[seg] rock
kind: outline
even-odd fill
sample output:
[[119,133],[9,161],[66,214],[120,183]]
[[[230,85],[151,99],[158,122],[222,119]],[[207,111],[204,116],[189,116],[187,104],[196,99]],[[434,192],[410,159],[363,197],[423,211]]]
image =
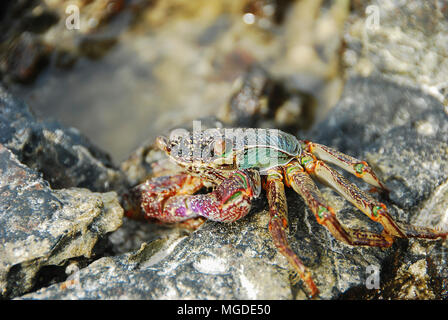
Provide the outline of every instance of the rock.
[[354,77],[348,80],[344,93],[336,107],[332,110],[327,121],[315,125],[315,130],[304,137],[335,148],[340,151],[356,157],[365,159],[373,166],[380,177],[391,190],[390,197],[400,207],[408,209],[415,207],[430,195],[434,189],[448,178],[448,115],[444,112],[443,105],[431,96],[424,93],[420,90],[402,86],[381,78],[370,78]]
[[90,143],[79,131],[73,128],[65,128],[56,122],[38,121],[34,116],[28,106],[10,94],[0,86],[0,142],[14,153],[22,163],[43,174],[44,179],[48,181],[53,189],[79,187],[101,192],[113,190],[119,190],[124,187],[126,183],[123,176],[118,169],[114,168],[110,157],[104,152]]
[[238,79],[235,83],[236,90],[232,95],[228,103],[223,110],[221,117],[225,122],[232,124],[232,127],[263,128],[276,128],[288,132],[293,132],[300,128],[308,128],[313,121],[313,113],[316,107],[316,102],[313,96],[299,90],[288,87],[289,80],[281,79],[276,79],[263,68],[260,65],[254,64],[247,69],[243,76]]
[[14,297],[48,284],[66,279],[63,266],[72,260],[90,261],[97,254],[106,255],[104,245],[107,234],[119,228],[122,223],[123,212],[115,192],[95,193],[91,191],[102,191],[119,190],[126,187],[124,176],[113,165],[108,155],[93,145],[75,129],[66,128],[55,122],[38,121],[27,106],[0,87],[0,144],[1,148],[0,203],[1,224],[0,239],[2,246],[0,253],[0,285],[1,297],[6,298]]
[[22,82],[28,82],[32,81],[48,62],[51,51],[51,47],[42,42],[38,37],[28,32],[24,32],[11,44],[7,54],[1,58],[0,68],[5,70],[1,70],[15,81]]
[[[61,284],[56,284],[20,298],[25,299],[152,299],[251,299],[259,298],[270,299],[290,299],[291,293],[286,266],[273,246],[265,241],[268,236],[265,228],[267,212],[229,225],[214,223],[208,223],[188,237],[179,233],[167,238],[157,240],[149,244],[145,244],[137,251],[119,256],[103,258],[80,270],[77,280],[77,285],[61,288]],[[270,261],[265,259],[265,255],[271,257]]]
[[[40,1],[25,1],[18,3],[9,2],[4,9],[3,22],[0,28],[2,41],[0,45],[0,76],[4,82],[24,82],[31,83],[39,73],[50,61],[54,56],[58,66],[66,67],[72,66],[75,60],[81,56],[86,56],[90,58],[98,58],[102,56],[115,44],[117,36],[129,22],[131,14],[127,14],[123,21],[115,24],[105,32],[100,28],[112,22],[111,21],[127,7],[124,0],[96,0],[87,2],[81,1],[75,1],[69,4],[64,1],[55,0],[50,2]],[[71,61],[60,61],[67,58],[67,53]],[[138,3],[133,5],[138,8]]]
[[441,3],[433,3],[426,1],[412,0],[404,2],[397,0],[379,0],[374,2],[366,1],[359,1],[353,5],[353,10],[344,34],[344,41],[347,46],[342,59],[349,75],[380,75],[399,84],[416,87],[435,97],[447,107],[448,101],[446,75],[448,71],[448,62],[446,58],[448,37],[448,26],[446,5]]
[[[100,259],[80,271],[76,278],[78,284],[69,286],[59,283],[21,297],[25,299],[196,299],[279,299],[306,298],[300,287],[291,285],[288,262],[277,250],[273,244],[267,228],[269,215],[263,202],[256,204],[252,214],[241,220],[231,224],[208,222],[202,227],[188,236],[173,232],[170,236],[143,245],[141,249],[134,252]],[[311,269],[324,298],[334,297],[354,284],[364,283],[366,276],[365,266],[380,264],[386,254],[380,250],[369,248],[351,248],[335,241],[315,221],[313,216],[305,212],[303,204],[293,193],[288,193],[291,223],[290,241],[294,249]]]
[[[208,222],[190,235],[174,229],[159,233],[160,239],[156,240],[150,235],[143,235],[135,223],[132,228],[119,229],[113,242],[121,249],[117,256],[102,258],[82,269],[68,280],[20,297],[24,299],[247,299],[306,299],[300,284],[293,284],[289,275],[289,265],[273,244],[267,228],[269,218],[266,201],[263,197],[254,203],[251,213],[241,220],[231,224]],[[353,78],[348,80],[343,97],[328,117],[305,137],[318,142],[322,142],[370,161],[391,190],[390,200],[384,195],[375,195],[388,206],[392,216],[408,222],[420,221],[427,201],[432,201],[428,206],[435,206],[438,202],[427,196],[435,193],[447,176],[445,155],[440,152],[445,144],[448,131],[441,104],[435,99],[418,90],[402,86],[377,78]],[[353,247],[335,240],[328,231],[317,223],[315,217],[296,193],[287,189],[290,231],[288,238],[291,246],[311,272],[323,299],[380,298],[435,298],[446,297],[446,257],[442,254],[447,242],[435,241],[398,239],[390,249]],[[338,217],[346,226],[379,232],[383,229],[327,188],[323,187],[323,197],[338,211]],[[432,222],[443,228],[443,211],[430,217]],[[428,165],[419,167],[411,164],[414,159],[418,164],[426,161],[441,169],[436,172]],[[143,148],[134,159],[134,165],[142,165]],[[125,252],[145,239],[153,238],[131,252]],[[119,239],[128,239],[132,246],[126,247]],[[403,155],[411,165],[404,165]],[[357,184],[364,188],[364,184],[354,178]],[[409,182],[396,185],[396,181]]]
[[[331,111],[327,120],[317,125],[307,138],[333,147],[362,159],[366,159],[389,189],[389,198],[382,198],[396,219],[412,224],[439,228],[448,231],[448,218],[444,204],[448,200],[446,191],[448,180],[448,115],[444,112],[443,105],[435,98],[415,88],[403,86],[382,78],[371,78],[353,77],[347,82],[343,96],[335,108]],[[444,298],[447,294],[444,285],[448,276],[446,256],[442,254],[447,246],[446,242],[411,239],[408,242],[400,240],[401,245],[390,250],[381,265],[381,283],[380,290],[369,290],[363,285],[354,286],[343,295],[344,298],[423,299]]]
[[[86,189],[74,188],[53,191],[40,174],[21,163],[15,155],[0,143],[0,287],[0,298],[9,298],[17,296],[29,291],[34,287],[39,276],[46,267],[62,266],[71,259],[80,258],[90,258],[95,255],[95,247],[106,234],[115,230],[121,225],[123,210],[120,206],[115,192],[103,193],[93,193]],[[50,278],[55,279],[57,273]]]

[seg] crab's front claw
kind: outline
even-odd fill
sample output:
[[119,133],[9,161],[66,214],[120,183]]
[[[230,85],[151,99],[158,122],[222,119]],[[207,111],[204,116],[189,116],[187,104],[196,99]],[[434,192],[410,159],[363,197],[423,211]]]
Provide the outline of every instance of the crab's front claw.
[[235,171],[231,176],[223,181],[213,192],[206,194],[191,194],[196,192],[203,186],[200,179],[183,174],[172,176],[157,177],[138,185],[122,196],[122,204],[127,217],[134,218],[144,217],[148,219],[155,219],[165,223],[176,223],[201,216],[211,220],[223,222],[232,222],[241,218],[249,213],[252,199],[259,196],[261,188],[260,175],[257,170],[248,169]]
[[[200,190],[203,186],[201,179],[184,174],[177,175],[154,177],[134,187],[121,195],[121,204],[127,217],[134,219],[156,219],[162,222],[168,223],[179,222],[188,219],[188,213],[183,198]],[[185,211],[185,217],[183,214]]]
[[212,192],[208,194],[192,196],[189,200],[189,205],[197,214],[213,221],[226,222],[232,222],[242,218],[248,214],[250,210],[252,200],[260,195],[261,189],[261,180],[258,170],[237,170],[234,174],[224,181]]
[[246,197],[251,199],[256,198],[260,195],[261,189],[261,181],[259,172],[256,170],[249,169],[245,170],[239,170],[235,172],[232,176],[225,180],[218,186],[214,192],[221,201],[223,206],[232,200],[238,198],[239,196]]

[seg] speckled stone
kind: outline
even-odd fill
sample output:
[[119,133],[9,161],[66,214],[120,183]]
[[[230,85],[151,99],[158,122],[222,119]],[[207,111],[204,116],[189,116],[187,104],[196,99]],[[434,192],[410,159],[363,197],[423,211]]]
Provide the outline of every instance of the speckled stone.
[[22,163],[42,174],[54,189],[73,187],[80,187],[101,192],[120,189],[126,186],[123,174],[115,168],[109,156],[103,151],[94,145],[75,128],[67,128],[54,121],[39,121],[33,114],[29,107],[19,99],[10,94],[7,90],[0,85],[0,142],[14,153]]
[[[101,259],[79,271],[77,286],[53,285],[22,297],[28,299],[70,299],[74,298],[101,299],[306,299],[300,284],[293,284],[289,275],[289,265],[273,244],[267,228],[269,218],[266,199],[262,198],[256,201],[249,215],[235,223],[227,224],[207,221],[198,231],[186,234],[173,230],[159,233],[160,239],[135,247],[143,239],[140,228],[132,222],[132,228],[119,229],[120,239],[128,239],[134,246],[133,251]],[[391,190],[390,200],[384,195],[375,195],[388,206],[392,216],[400,220],[416,222],[425,212],[421,208],[431,197],[448,177],[443,150],[448,132],[442,106],[437,100],[417,90],[395,84],[383,79],[355,77],[348,80],[343,97],[328,117],[306,136],[317,142],[325,143],[355,156],[368,159]],[[439,298],[447,295],[443,285],[443,269],[446,264],[446,255],[440,254],[446,248],[446,244],[436,241],[398,239],[390,249],[353,247],[335,240],[327,230],[319,225],[311,212],[297,194],[287,189],[290,230],[288,238],[293,249],[310,270],[317,285],[322,299],[381,298]],[[381,232],[381,227],[331,191],[328,187],[322,187],[324,199],[338,211],[338,217],[346,226]],[[372,270],[378,270],[379,290],[368,286]],[[418,163],[428,161],[441,169],[435,172],[428,166],[407,165],[413,159]],[[443,211],[432,217],[433,226],[443,227]],[[422,130],[417,123],[428,123],[433,128]],[[363,188],[367,188],[362,182],[353,178]],[[419,280],[413,284],[409,275]],[[398,185],[395,181],[410,181]],[[404,121],[400,115],[406,115]],[[432,132],[432,137],[425,133]]]
[[71,259],[80,258],[91,258],[94,254],[94,247],[106,234],[115,230],[122,224],[123,210],[120,206],[115,192],[103,193],[93,193],[87,189],[75,188],[59,190],[52,190],[47,182],[42,178],[40,174],[22,164],[12,152],[0,144],[0,297],[7,298],[18,296],[32,289],[42,268],[50,266],[62,266]]

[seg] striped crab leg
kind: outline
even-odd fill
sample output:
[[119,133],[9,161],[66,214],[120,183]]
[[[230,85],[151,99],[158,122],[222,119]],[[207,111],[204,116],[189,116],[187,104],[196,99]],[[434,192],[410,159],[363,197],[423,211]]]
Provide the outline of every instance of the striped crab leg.
[[388,247],[392,245],[393,241],[391,236],[373,233],[368,231],[356,230],[345,227],[339,222],[333,209],[325,204],[320,192],[316,185],[308,174],[304,169],[296,160],[286,165],[285,172],[286,179],[288,183],[297,193],[301,195],[307,205],[314,214],[318,223],[326,227],[332,234],[335,238],[350,245],[367,246]]
[[310,297],[316,296],[319,292],[312,279],[311,274],[290,247],[288,243],[286,234],[288,229],[287,206],[283,181],[283,170],[276,168],[268,170],[265,188],[266,189],[269,206],[270,215],[269,230],[274,243],[280,253],[286,257],[290,264],[294,269],[295,274],[299,276],[305,285]]
[[386,186],[381,182],[372,169],[365,161],[359,160],[355,158],[340,152],[324,145],[319,144],[305,140],[299,141],[303,146],[305,151],[314,155],[319,159],[326,162],[331,163],[339,167],[361,179],[373,186],[378,187],[384,190],[387,190]]
[[304,151],[299,158],[300,162],[307,172],[336,191],[347,200],[368,216],[372,220],[381,224],[384,228],[384,232],[390,236],[404,238],[413,237],[430,239],[447,238],[448,232],[441,232],[430,228],[418,227],[401,223],[395,222],[388,212],[387,207],[382,203],[376,200],[343,177],[340,173],[330,167],[323,161],[318,159],[313,155]]

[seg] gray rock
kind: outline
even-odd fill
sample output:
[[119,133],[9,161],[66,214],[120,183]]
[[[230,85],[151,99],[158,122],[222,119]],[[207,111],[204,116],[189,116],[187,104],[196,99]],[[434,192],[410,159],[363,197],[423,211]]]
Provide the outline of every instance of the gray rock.
[[[265,198],[255,201],[251,214],[231,225],[207,221],[200,229],[188,235],[172,230],[149,244],[144,243],[139,250],[100,259],[82,269],[67,282],[52,285],[21,297],[25,299],[265,299],[306,299],[300,284],[294,285],[289,276],[289,265],[273,244],[267,228],[269,218]],[[343,97],[325,121],[317,125],[315,130],[302,136],[337,148],[352,155],[368,159],[391,190],[390,199],[383,195],[377,195],[389,208],[392,216],[405,221],[420,222],[430,207],[439,206],[441,202],[432,197],[448,177],[445,154],[448,129],[441,104],[435,99],[419,91],[375,78],[351,78],[347,83]],[[290,226],[289,239],[291,246],[311,272],[323,299],[351,298],[438,298],[446,296],[444,277],[447,263],[444,251],[447,242],[399,239],[388,249],[353,247],[335,240],[328,231],[317,223],[313,215],[297,194],[288,189],[287,193]],[[380,232],[382,228],[326,187],[321,189],[327,202],[338,211],[338,217],[347,226]],[[379,271],[380,290],[368,289],[372,269]],[[133,246],[142,240],[141,234],[127,234],[126,230],[119,230],[121,238],[134,239]],[[443,211],[432,215],[430,220],[433,225],[443,226]],[[358,180],[354,179],[363,188],[367,187]],[[135,232],[136,228],[129,228],[130,232]],[[124,248],[118,240],[117,245]]]
[[114,167],[110,158],[106,153],[94,146],[74,128],[65,128],[56,122],[38,121],[26,104],[14,97],[0,86],[0,142],[14,153],[22,163],[35,170],[42,173],[44,177],[54,189],[74,187],[79,187],[101,192],[119,189],[125,187],[124,176]]
[[[343,57],[346,68],[345,72],[351,75],[381,75],[399,84],[416,87],[433,96],[447,106],[448,92],[448,84],[446,80],[446,75],[448,71],[448,62],[446,58],[448,38],[448,22],[445,1],[434,2],[415,0],[402,1],[398,0],[377,0],[373,1],[357,1],[351,12],[350,23],[346,24],[346,29],[344,33],[344,41],[346,48]],[[376,21],[377,25],[372,24]]]
[[[266,204],[262,201],[255,204],[253,211],[248,217],[231,224],[207,222],[198,230],[187,236],[172,231],[170,235],[142,246],[139,251],[100,259],[80,271],[74,279],[62,284],[56,284],[21,297],[25,299],[279,299],[306,298],[300,287],[291,284],[288,262],[277,250],[273,244],[267,228],[269,213],[262,207]],[[307,211],[294,193],[288,193],[291,225],[290,240],[294,249],[310,268],[318,285],[322,292],[321,298],[332,298],[354,285],[365,282],[367,265],[379,265],[386,255],[384,251],[372,248],[353,248],[337,242],[321,227],[315,221],[314,216]]]
[[432,193],[434,189],[448,178],[448,115],[444,112],[443,105],[431,96],[425,94],[420,90],[402,86],[381,78],[370,78],[354,77],[348,80],[344,93],[336,107],[332,110],[327,120],[314,126],[314,130],[304,137],[335,148],[342,152],[367,160],[390,189],[390,197],[400,207],[408,209],[415,207]]
[[[396,219],[417,225],[436,227],[448,231],[448,218],[446,214],[448,171],[448,117],[439,101],[417,89],[403,86],[381,78],[371,78],[353,77],[347,82],[343,96],[326,121],[316,125],[308,138],[333,147],[341,151],[367,160],[390,190],[389,197],[381,199],[389,208]],[[401,245],[391,250],[381,264],[381,290],[368,290],[362,285],[354,286],[342,296],[346,298],[440,299],[446,296],[446,282],[448,278],[446,254],[447,242],[410,239],[409,242],[399,241]]]
[[[256,298],[273,299],[291,299],[291,293],[286,265],[281,259],[273,246],[264,240],[269,237],[264,226],[266,222],[266,211],[264,215],[255,215],[231,225],[225,225],[217,223],[208,223],[188,237],[179,233],[157,240],[149,244],[143,244],[140,250],[114,257],[103,258],[80,270],[74,285],[61,289],[61,284],[56,284],[20,298],[27,299],[201,299],[252,299]],[[266,255],[272,258],[266,260]]]
[[78,258],[91,258],[94,254],[94,247],[106,234],[115,230],[121,225],[123,210],[120,206],[115,192],[103,193],[93,193],[86,189],[75,188],[60,190],[52,190],[49,185],[38,173],[19,162],[16,156],[0,143],[0,288],[0,297],[7,298],[18,296],[32,289],[36,282],[39,273],[45,266],[62,266],[71,259]]

